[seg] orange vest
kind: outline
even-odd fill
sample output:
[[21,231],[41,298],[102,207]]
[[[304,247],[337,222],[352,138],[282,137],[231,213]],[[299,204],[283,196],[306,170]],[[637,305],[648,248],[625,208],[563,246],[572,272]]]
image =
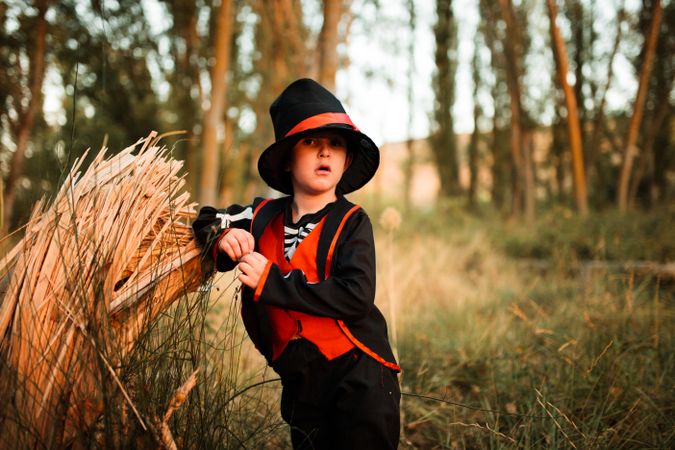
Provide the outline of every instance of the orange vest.
[[[342,355],[354,347],[352,343],[343,332],[335,319],[317,316],[273,306],[264,305],[270,321],[272,336],[272,361],[277,360],[293,336],[299,336],[306,339],[315,344],[324,356],[330,360]],[[284,274],[296,269],[301,269],[309,283],[316,283],[320,281],[318,274],[316,261],[319,238],[325,222],[326,215],[300,243],[289,262],[284,255],[284,243],[283,214],[277,214],[265,229],[258,242],[260,253],[277,265]]]

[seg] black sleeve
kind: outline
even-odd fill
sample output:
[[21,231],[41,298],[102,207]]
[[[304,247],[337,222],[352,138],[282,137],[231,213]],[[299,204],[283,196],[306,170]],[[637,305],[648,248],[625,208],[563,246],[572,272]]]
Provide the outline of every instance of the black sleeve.
[[284,275],[276,264],[271,264],[258,299],[262,303],[315,315],[345,320],[353,320],[367,315],[374,303],[375,291],[375,255],[372,225],[367,215],[362,210],[349,219],[338,241],[333,259],[331,275],[324,281],[316,283],[309,283],[302,272],[296,269]]
[[219,209],[209,206],[202,207],[199,212],[198,216],[192,225],[195,237],[200,245],[206,258],[211,258],[215,260],[217,270],[222,272],[231,270],[237,265],[237,261],[233,261],[224,253],[215,251],[214,245],[223,232],[232,228],[237,228],[249,231],[250,229],[253,212],[263,199],[261,198],[256,198],[252,205],[238,205],[234,204],[224,209]]

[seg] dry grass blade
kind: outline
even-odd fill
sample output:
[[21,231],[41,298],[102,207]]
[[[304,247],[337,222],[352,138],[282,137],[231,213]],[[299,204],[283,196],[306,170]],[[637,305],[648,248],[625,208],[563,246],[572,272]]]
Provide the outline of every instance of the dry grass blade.
[[168,450],[177,450],[177,446],[168,423],[173,413],[185,402],[190,391],[195,387],[199,370],[200,369],[196,369],[182,386],[176,390],[171,399],[166,412],[162,420],[156,419],[157,425],[156,434],[156,438],[161,448],[164,448]]
[[187,397],[191,390],[195,387],[197,380],[197,376],[199,372],[199,369],[196,369],[190,376],[182,386],[175,392],[170,401],[166,412],[161,422],[167,423],[171,417],[174,412],[186,401]]
[[[546,413],[553,421],[557,428],[561,433],[564,437],[570,446],[576,449],[578,447],[574,443],[570,438],[556,418],[548,409],[546,405],[542,402],[543,396],[539,390],[535,389],[537,396],[536,400]],[[547,404],[551,404],[548,401]]]
[[110,158],[102,148],[85,171],[83,157],[79,158],[52,202],[40,201],[34,209],[23,238],[0,262],[1,289],[0,328],[1,376],[14,381],[2,384],[7,392],[0,392],[3,398],[14,398],[14,419],[0,422],[0,432],[17,442],[32,446],[43,444],[49,447],[65,445],[81,428],[91,425],[101,411],[81,405],[99,405],[102,378],[110,378],[115,395],[123,395],[133,405],[116,371],[139,335],[164,310],[186,293],[196,290],[202,280],[199,252],[189,224],[195,213],[179,173],[182,163],[170,158],[167,150],[158,146],[155,132]]
[[495,435],[510,442],[514,445],[518,443],[511,437],[502,433],[495,429],[490,427],[487,421],[484,426],[477,423],[452,422],[447,425],[452,426],[460,426],[468,428],[475,428],[481,430],[486,431]]

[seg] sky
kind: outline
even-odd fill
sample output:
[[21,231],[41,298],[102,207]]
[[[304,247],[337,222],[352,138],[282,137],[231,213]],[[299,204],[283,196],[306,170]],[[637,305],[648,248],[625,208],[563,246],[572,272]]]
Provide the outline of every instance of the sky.
[[[355,17],[347,47],[339,50],[348,55],[350,64],[337,72],[336,94],[343,102],[354,122],[378,144],[428,136],[433,108],[434,40],[435,0],[415,0],[416,28],[413,36],[410,32],[405,0],[380,1],[379,9],[369,0],[353,0],[353,13]],[[470,62],[473,54],[475,30],[479,20],[478,0],[455,0],[453,6],[458,25],[458,38],[459,44],[454,113],[455,132],[466,133],[473,131],[473,84],[470,74]],[[547,42],[540,38],[533,40],[533,53],[527,60],[526,90],[532,101],[544,100],[550,93],[551,73],[551,57]],[[615,81],[608,95],[609,110],[625,108],[632,99],[637,88],[637,82],[632,68],[624,55],[619,55],[614,65]],[[45,117],[52,122],[65,122],[61,99],[65,93],[58,75],[54,72],[47,72],[45,92]],[[600,45],[608,48],[613,41],[613,15],[619,0],[596,0],[598,15],[597,28],[612,30],[600,35]],[[157,0],[142,0],[153,33],[159,34],[165,30],[167,21],[161,19],[163,12]],[[530,23],[539,36],[547,36],[549,24],[543,2],[537,2]],[[414,39],[413,94],[414,101],[411,109],[408,99],[409,59],[408,47],[410,39]],[[310,26],[320,27],[320,12],[317,8],[318,2],[308,1],[305,14],[309,17]],[[640,0],[625,0],[628,11],[637,11],[640,6]],[[490,96],[483,96],[482,105],[487,114],[491,114]],[[553,116],[550,108],[543,113],[544,120]],[[249,125],[250,119],[243,117],[242,126]],[[639,49],[621,49],[629,54]],[[160,92],[167,92],[167,87],[159,85]],[[566,24],[562,20],[560,25],[564,33]],[[489,60],[489,55],[483,54],[483,60]],[[599,66],[603,73],[607,69]]]
[[[337,97],[347,97],[348,110],[357,125],[379,143],[401,141],[410,138],[428,137],[433,104],[432,78],[434,73],[434,44],[435,0],[415,0],[417,25],[414,36],[414,105],[409,109],[408,94],[408,65],[407,46],[411,35],[406,26],[395,31],[394,41],[401,47],[395,53],[385,42],[391,39],[391,22],[407,23],[408,14],[403,0],[390,1],[376,13],[372,8],[362,8],[361,14],[377,14],[376,22],[380,24],[379,29],[365,33],[354,29],[349,48],[351,66],[337,74]],[[473,83],[470,72],[470,65],[473,55],[475,30],[479,21],[478,0],[454,0],[453,9],[457,21],[459,49],[456,79],[455,104],[453,110],[454,127],[457,133],[470,133],[473,129]],[[536,39],[532,43],[533,53],[526,62],[528,69],[524,84],[533,101],[544,100],[550,96],[552,59],[547,41]],[[608,110],[625,109],[638,88],[631,64],[621,53],[614,62],[614,83],[608,94]],[[614,15],[620,0],[594,0],[598,13],[596,24],[600,32],[598,45],[608,52],[614,38]],[[544,2],[536,2],[530,21],[538,36],[549,36],[549,22]],[[381,74],[368,78],[362,68],[373,65],[391,78],[393,82],[386,82]],[[625,0],[627,11],[637,11],[640,7],[640,0]],[[483,98],[482,105],[487,114],[491,114],[491,104]],[[549,108],[544,114],[544,120],[551,120],[554,112]],[[606,67],[601,65],[604,61],[598,61],[598,70],[606,74]],[[560,25],[564,33],[566,24],[561,20]],[[411,112],[413,127],[408,125]],[[632,49],[621,49],[630,55]],[[483,60],[489,60],[489,55],[482,55]],[[355,7],[362,2],[354,1]]]

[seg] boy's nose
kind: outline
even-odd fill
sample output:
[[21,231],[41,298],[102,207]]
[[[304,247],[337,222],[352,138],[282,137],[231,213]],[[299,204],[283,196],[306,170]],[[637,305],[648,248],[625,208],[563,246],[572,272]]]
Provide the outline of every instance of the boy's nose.
[[330,151],[329,147],[325,141],[320,141],[319,146],[319,156],[322,157],[329,157],[330,155]]

